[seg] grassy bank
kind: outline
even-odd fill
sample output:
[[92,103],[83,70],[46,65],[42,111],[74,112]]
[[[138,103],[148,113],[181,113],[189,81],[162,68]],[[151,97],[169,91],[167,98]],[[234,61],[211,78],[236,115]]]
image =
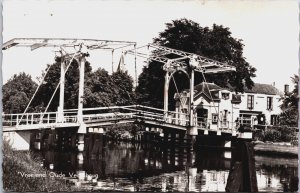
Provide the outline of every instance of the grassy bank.
[[50,171],[46,170],[41,166],[39,158],[35,158],[31,152],[25,152],[13,151],[8,142],[3,140],[3,185],[4,191],[27,192],[27,191],[38,192],[68,191],[74,191],[74,189],[69,186],[64,179],[52,177],[49,176]]
[[273,127],[268,127],[259,129],[254,132],[254,148],[255,152],[259,154],[270,155],[289,156],[296,157],[298,156],[298,133],[296,128],[284,126],[271,126]]
[[286,145],[288,144],[282,143],[272,143],[254,142],[254,149],[256,153],[262,154],[286,156],[297,157],[298,155],[298,146]]

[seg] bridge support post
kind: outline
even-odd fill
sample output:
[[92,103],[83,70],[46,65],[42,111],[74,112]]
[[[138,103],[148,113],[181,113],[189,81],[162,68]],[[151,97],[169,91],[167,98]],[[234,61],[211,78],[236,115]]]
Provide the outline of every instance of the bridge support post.
[[83,121],[83,103],[84,87],[84,79],[85,63],[86,61],[84,56],[82,54],[79,59],[79,77],[79,86],[78,103],[78,114],[77,121],[80,123],[84,122]]
[[164,120],[167,121],[168,117],[168,97],[169,85],[169,81],[170,77],[169,72],[166,72],[165,76],[164,89]]
[[78,150],[78,154],[77,159],[78,157],[78,163],[81,164],[83,163],[83,158],[84,144],[84,140],[86,132],[86,125],[82,122],[79,127],[78,131],[77,131],[78,147],[77,145]]
[[63,58],[63,56],[61,60],[61,64],[60,81],[60,94],[58,110],[57,119],[56,121],[59,122],[63,122],[64,120],[63,109],[64,111],[64,90],[65,84],[64,86],[65,80],[65,62]]
[[236,147],[233,151],[233,152],[231,160],[232,160],[231,167],[227,181],[226,188],[225,187],[226,192],[258,192],[257,181],[255,166],[254,152],[253,145],[252,143],[241,139],[237,139],[232,141],[232,146]]
[[78,164],[81,165],[83,164],[83,159],[84,143],[84,136],[85,138],[84,134],[80,133],[77,134],[78,143],[77,146],[78,144],[77,149],[78,147],[78,152],[77,156]]
[[194,149],[194,145],[196,141],[196,137],[198,134],[198,130],[196,126],[192,126],[188,128],[187,131],[187,139],[189,140],[190,144],[190,147],[191,145],[190,150],[193,151]]
[[103,128],[94,128],[93,137],[94,142],[92,147],[90,147],[91,153],[90,151],[91,155],[91,159],[101,158],[104,155],[102,154],[104,143],[104,139],[103,135],[104,131]]
[[191,128],[193,126],[195,126],[194,119],[194,71],[192,68],[190,76],[190,98],[189,103],[190,115],[189,119]]
[[193,150],[193,147],[196,140],[196,136],[198,135],[198,131],[197,127],[195,123],[194,108],[194,70],[192,64],[191,65],[191,69],[192,67],[190,74],[190,92],[189,107],[190,113],[189,119],[189,123],[190,127],[187,129],[187,133],[189,140],[190,138],[191,146],[191,150]]
[[53,126],[50,130],[48,135],[47,146],[48,149],[55,149],[56,147],[55,142],[55,138],[56,132],[55,134],[55,129]]
[[175,118],[175,124],[178,125],[179,123],[179,107],[176,107],[175,113],[176,111]]

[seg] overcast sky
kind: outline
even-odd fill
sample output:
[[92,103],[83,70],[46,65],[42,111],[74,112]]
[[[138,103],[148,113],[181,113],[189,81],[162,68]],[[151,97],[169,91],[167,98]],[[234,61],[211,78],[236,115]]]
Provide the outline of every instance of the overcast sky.
[[[163,31],[166,23],[176,19],[187,18],[199,23],[202,27],[206,26],[211,27],[213,23],[229,27],[233,37],[244,40],[244,55],[249,63],[257,69],[255,82],[271,84],[275,82],[277,87],[282,90],[285,83],[291,84],[290,77],[298,73],[298,58],[299,14],[297,0],[259,1],[181,1],[170,1],[166,0],[148,1],[141,0],[137,1],[104,1],[61,0],[43,1],[3,0],[3,41],[5,42],[13,38],[22,37],[73,38],[87,38],[134,41],[139,45],[151,43],[153,38],[158,36],[159,32]],[[34,79],[41,74],[47,63],[53,63],[54,51],[45,48],[32,51],[28,48],[11,48],[3,52],[3,80],[4,84],[14,73],[25,72],[31,74]],[[111,53],[106,51],[91,52],[90,61],[94,70],[101,66],[111,72]],[[134,76],[134,64],[127,60],[126,67],[131,75]],[[120,57],[117,52],[114,56],[114,63],[118,61]],[[138,64],[138,72],[141,72],[142,63],[139,59]]]

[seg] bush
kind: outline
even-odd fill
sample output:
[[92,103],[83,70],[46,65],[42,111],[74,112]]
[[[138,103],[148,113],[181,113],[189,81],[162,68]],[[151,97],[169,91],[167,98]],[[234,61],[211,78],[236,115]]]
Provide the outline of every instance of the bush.
[[263,131],[261,130],[255,130],[253,134],[253,136],[254,140],[263,141],[264,141],[265,135]]
[[260,130],[256,130],[254,133],[254,139],[257,140],[263,141],[282,142],[291,142],[293,145],[297,143],[298,142],[298,138],[296,130],[296,128],[293,128],[285,126],[278,126],[276,127],[268,127],[265,129]]
[[[54,178],[49,178],[49,171],[45,169],[40,165],[41,161],[39,158],[32,156],[34,155],[30,152],[13,151],[10,146],[8,141],[3,141],[3,185],[4,191],[26,192],[31,191],[45,192],[62,191],[72,191],[73,189],[68,185],[64,179]],[[42,174],[46,173],[46,177],[25,177],[21,175],[21,173],[28,174]]]
[[106,136],[111,139],[116,140],[129,140],[133,138],[136,134],[138,131],[142,130],[138,125],[132,124],[125,124],[121,125],[115,125],[108,129],[106,133]]
[[281,141],[281,133],[279,131],[271,129],[267,129],[265,132],[264,136],[264,140],[262,141],[266,141],[279,142]]
[[285,142],[290,142],[294,140],[297,140],[298,138],[296,130],[296,128],[284,126],[280,127],[277,128],[281,134],[281,140]]

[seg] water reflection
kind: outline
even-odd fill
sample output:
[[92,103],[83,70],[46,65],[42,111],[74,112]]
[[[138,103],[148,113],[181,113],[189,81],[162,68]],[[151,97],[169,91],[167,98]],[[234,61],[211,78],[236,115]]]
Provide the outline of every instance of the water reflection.
[[[230,152],[202,149],[195,152],[191,153],[184,149],[176,148],[159,149],[155,150],[141,145],[142,144],[121,143],[117,144],[109,143],[103,149],[102,156],[98,157],[97,159],[85,156],[82,165],[78,161],[76,153],[61,153],[52,151],[48,151],[43,154],[45,160],[44,165],[49,168],[51,164],[54,164],[54,170],[65,174],[76,185],[91,190],[130,191],[159,191],[163,192],[170,191],[177,191],[210,192],[225,191],[226,184],[232,162]],[[270,162],[268,157],[256,156],[257,179],[259,191],[293,191],[297,185],[297,159],[294,163],[290,159],[287,161],[290,165],[287,164],[279,166],[274,162]],[[72,174],[78,174],[76,179]],[[276,162],[280,164],[285,162]]]
[[272,191],[276,191],[291,192],[298,190],[298,158],[286,158],[278,157],[256,156],[257,170],[257,178],[258,186],[259,190],[268,192]]

